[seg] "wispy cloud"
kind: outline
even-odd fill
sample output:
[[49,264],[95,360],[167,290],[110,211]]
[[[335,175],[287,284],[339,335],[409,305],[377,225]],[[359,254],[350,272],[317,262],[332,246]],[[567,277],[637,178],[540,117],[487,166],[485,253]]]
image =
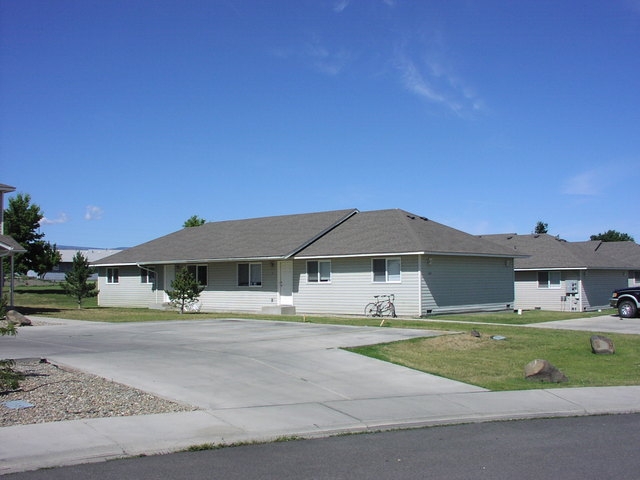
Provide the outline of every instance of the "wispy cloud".
[[603,178],[598,171],[594,169],[577,174],[571,177],[566,180],[562,189],[562,193],[569,195],[592,196],[599,195],[604,187],[602,179]]
[[334,3],[333,10],[338,13],[342,12],[349,5],[350,1],[351,0],[340,0]]
[[102,217],[103,213],[103,209],[100,207],[92,205],[88,205],[86,208],[84,217],[86,221],[96,220],[100,220]]
[[316,39],[306,44],[304,50],[304,54],[307,60],[315,70],[321,73],[332,76],[338,75],[348,63],[351,56],[347,50],[341,49],[334,51],[329,50],[326,46],[322,45],[319,40]]
[[314,35],[307,41],[296,47],[277,48],[271,49],[271,54],[275,57],[285,60],[293,59],[299,61],[311,69],[328,76],[335,76],[341,73],[351,60],[352,56],[348,50],[343,48],[332,49],[322,42],[318,36]]
[[[334,2],[333,7],[334,12],[339,13],[343,12],[350,4],[352,0],[338,0]],[[383,1],[381,2],[390,7],[394,7],[396,4],[396,0],[381,0]],[[371,0],[367,0],[365,1],[369,1]]]
[[429,103],[443,107],[456,114],[462,116],[484,110],[484,102],[478,94],[455,70],[448,58],[443,40],[441,35],[436,35],[434,41],[427,47],[422,48],[426,52],[420,53],[410,53],[411,46],[406,43],[396,49],[395,60],[394,64],[400,75],[402,83],[407,90]]
[[65,213],[61,213],[57,218],[53,219],[47,218],[48,217],[44,217],[39,221],[40,225],[44,225],[63,224],[68,222],[69,220],[69,216]]

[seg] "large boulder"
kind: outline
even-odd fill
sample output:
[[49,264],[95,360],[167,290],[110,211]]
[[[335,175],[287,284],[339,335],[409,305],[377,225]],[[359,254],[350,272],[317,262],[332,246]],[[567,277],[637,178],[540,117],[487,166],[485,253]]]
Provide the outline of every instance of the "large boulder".
[[6,319],[7,321],[19,326],[31,326],[32,324],[31,320],[15,310],[10,310],[6,312]]
[[615,347],[612,340],[606,337],[599,335],[593,335],[590,339],[591,346],[593,354],[615,354]]
[[524,368],[525,378],[531,381],[535,381],[555,383],[559,383],[568,381],[568,379],[562,372],[549,362],[543,359],[536,359],[528,363]]

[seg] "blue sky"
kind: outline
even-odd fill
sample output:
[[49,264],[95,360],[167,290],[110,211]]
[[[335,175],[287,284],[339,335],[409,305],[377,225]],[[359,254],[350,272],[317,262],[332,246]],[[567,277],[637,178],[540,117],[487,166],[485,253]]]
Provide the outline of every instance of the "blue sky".
[[581,1],[535,0],[421,0],[153,0],[67,1],[0,0],[0,181],[30,195],[46,214],[41,227],[48,242],[97,247],[133,246],[179,229],[194,214],[211,221],[352,208],[363,210],[401,208],[473,234],[516,232],[531,233],[538,219],[549,224],[549,233],[571,240],[588,240],[590,235],[614,229],[640,239],[637,207],[640,171],[640,0]]

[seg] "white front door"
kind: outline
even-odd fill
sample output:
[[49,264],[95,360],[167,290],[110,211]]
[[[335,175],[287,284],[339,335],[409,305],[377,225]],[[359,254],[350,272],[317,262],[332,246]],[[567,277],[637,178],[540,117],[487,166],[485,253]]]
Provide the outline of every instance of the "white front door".
[[278,294],[279,305],[293,305],[293,261],[282,261],[278,263],[278,268],[279,296]]
[[171,289],[171,284],[175,279],[175,274],[176,272],[175,265],[164,265],[164,286],[163,290],[164,290],[163,294],[164,302],[169,302],[170,300],[166,292]]

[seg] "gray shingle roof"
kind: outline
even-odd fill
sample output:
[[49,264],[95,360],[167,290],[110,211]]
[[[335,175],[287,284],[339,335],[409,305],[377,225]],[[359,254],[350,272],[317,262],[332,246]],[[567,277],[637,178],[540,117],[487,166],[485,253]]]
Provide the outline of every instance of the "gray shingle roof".
[[364,254],[380,254],[421,253],[454,255],[513,256],[510,251],[493,243],[414,214],[398,209],[391,209],[365,212],[361,212],[302,251],[297,257],[353,255]]
[[289,258],[293,256],[305,258],[315,257],[415,253],[514,257],[513,252],[494,243],[398,209],[360,212],[354,209],[315,213],[207,223],[198,227],[187,228],[100,260],[96,265],[107,265],[198,262],[211,261]]
[[213,222],[206,223],[200,226],[186,228],[100,260],[96,265],[108,265],[146,263],[196,262],[235,259],[285,258],[295,253],[310,241],[354,214],[357,210],[340,210],[326,212]]
[[0,255],[4,255],[10,252],[17,253],[26,252],[26,250],[15,240],[10,236],[6,235],[0,235]]
[[482,238],[492,241],[517,253],[528,255],[527,257],[517,258],[514,263],[515,269],[633,269],[640,268],[640,245],[633,242],[603,242],[597,241],[575,242],[568,242],[547,234],[520,235],[514,234],[498,234],[496,235],[482,235]]

